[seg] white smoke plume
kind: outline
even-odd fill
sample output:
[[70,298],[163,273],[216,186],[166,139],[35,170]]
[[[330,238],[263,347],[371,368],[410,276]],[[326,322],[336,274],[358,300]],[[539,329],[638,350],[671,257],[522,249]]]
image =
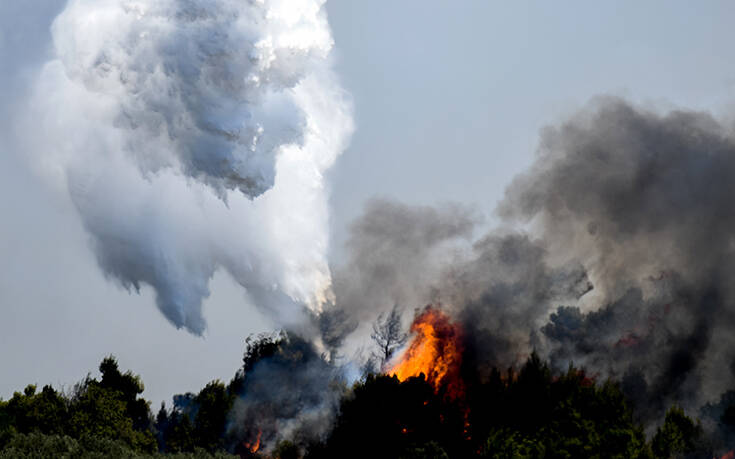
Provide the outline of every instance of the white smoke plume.
[[291,317],[305,305],[315,311],[331,298],[331,278],[327,262],[328,226],[327,191],[323,175],[347,144],[352,130],[351,105],[331,69],[332,38],[322,0],[70,0],[52,26],[54,57],[43,66],[20,130],[26,150],[56,186],[68,191],[90,236],[99,264],[106,275],[132,290],[148,284],[155,289],[158,307],[171,323],[200,335],[207,327],[200,307],[209,293],[208,282],[217,269],[226,269],[265,308],[280,317]]

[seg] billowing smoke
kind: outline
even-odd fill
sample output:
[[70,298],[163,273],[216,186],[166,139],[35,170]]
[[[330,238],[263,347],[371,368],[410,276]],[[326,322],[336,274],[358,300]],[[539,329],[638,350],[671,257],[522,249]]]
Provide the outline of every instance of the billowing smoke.
[[52,26],[54,55],[38,77],[33,98],[20,125],[25,148],[57,186],[68,191],[92,240],[99,265],[107,275],[131,290],[146,284],[154,288],[158,307],[171,323],[200,335],[206,328],[200,305],[209,294],[208,282],[218,268],[224,269],[282,324],[299,321],[305,305],[317,312],[331,297],[331,277],[326,258],[328,238],[328,213],[323,175],[347,144],[352,128],[350,103],[331,70],[330,53],[333,43],[322,0],[70,0]]
[[327,434],[332,426],[345,386],[340,368],[327,362],[318,352],[313,344],[293,334],[282,332],[279,336],[261,337],[255,342],[250,341],[245,357],[243,369],[237,375],[232,384],[239,396],[235,402],[229,421],[228,436],[234,444],[231,450],[242,449],[243,442],[252,443],[252,438],[259,438],[263,449],[270,449],[283,439],[304,447]]
[[[108,276],[129,289],[154,288],[159,309],[173,324],[200,335],[206,329],[200,306],[209,293],[209,281],[217,269],[224,269],[286,329],[306,324],[321,333],[321,348],[294,336],[290,349],[305,359],[269,358],[245,377],[233,420],[238,427],[255,412],[270,410],[263,427],[269,443],[285,437],[274,424],[305,438],[316,434],[305,427],[328,424],[338,393],[319,390],[341,378],[329,373],[346,337],[366,338],[372,320],[397,305],[407,315],[431,302],[464,323],[464,362],[478,369],[518,364],[534,349],[560,369],[573,361],[598,378],[617,377],[648,420],[657,418],[672,401],[691,409],[716,400],[735,383],[735,289],[733,285],[735,241],[735,133],[706,113],[679,111],[663,114],[610,98],[597,99],[573,118],[542,133],[538,156],[529,171],[514,180],[497,210],[503,227],[476,238],[480,219],[464,206],[414,207],[373,200],[354,225],[347,245],[352,258],[332,276],[327,262],[328,210],[323,175],[347,144],[352,128],[350,104],[330,68],[332,39],[321,0],[70,0],[53,25],[54,57],[44,66],[18,127],[26,149],[56,186],[68,191],[90,236],[100,266]],[[284,390],[275,390],[270,383],[286,375],[292,378]],[[240,440],[253,434],[234,430]]]
[[515,231],[494,231],[473,242],[472,235],[479,223],[478,218],[465,207],[447,206],[441,208],[413,207],[382,200],[374,200],[368,205],[364,214],[353,224],[351,239],[347,242],[353,257],[345,267],[335,270],[335,290],[338,308],[363,324],[395,305],[408,313],[430,303],[441,307],[462,319],[468,332],[468,343],[465,352],[482,354],[482,361],[474,362],[480,366],[507,365],[521,362],[539,344],[538,333],[548,317],[550,308],[558,301],[576,300],[591,288],[581,265],[572,263],[551,267],[546,262],[547,253],[540,241]]
[[663,115],[637,108],[617,99],[600,99],[567,123],[544,133],[538,159],[529,173],[515,180],[501,209],[502,216],[531,223],[547,245],[551,259],[581,263],[595,289],[584,302],[557,312],[543,331],[551,341],[552,356],[587,364],[604,375],[625,376],[642,386],[635,392],[653,400],[696,405],[713,398],[732,385],[735,354],[731,330],[735,319],[735,298],[731,280],[735,267],[732,260],[735,210],[730,199],[735,192],[735,138],[732,131],[705,113],[676,111]]
[[365,304],[364,297],[378,303],[377,310],[399,304],[409,311],[425,302],[437,303],[463,321],[467,337],[465,360],[479,368],[519,364],[534,349],[562,370],[572,361],[596,377],[620,379],[644,418],[654,420],[673,402],[692,410],[718,397],[735,383],[735,348],[731,331],[735,323],[735,290],[732,286],[735,221],[735,134],[708,114],[682,111],[661,114],[612,98],[599,98],[570,120],[543,131],[538,156],[529,171],[513,180],[497,210],[503,226],[468,244],[473,221],[457,211],[406,207],[386,202],[373,202],[355,225],[351,242],[354,258],[344,271],[336,275],[337,304],[346,309]]
[[[433,299],[431,285],[439,275],[440,270],[457,256],[456,240],[469,240],[479,218],[468,209],[457,205],[447,205],[439,208],[425,207],[413,207],[389,201],[374,199],[367,204],[364,214],[352,224],[350,237],[346,244],[351,258],[347,264],[336,269],[334,283],[338,309],[349,312],[348,317],[364,325],[381,312],[389,311],[395,304],[404,309],[422,306]],[[348,321],[343,321],[343,326],[349,326]]]

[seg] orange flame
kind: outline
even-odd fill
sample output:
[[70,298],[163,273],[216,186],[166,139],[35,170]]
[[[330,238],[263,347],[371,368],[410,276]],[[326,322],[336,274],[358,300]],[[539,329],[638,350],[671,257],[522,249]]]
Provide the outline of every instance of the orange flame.
[[256,439],[253,443],[248,442],[244,442],[244,446],[252,453],[256,453],[259,450],[261,441],[262,432],[259,428],[258,433]]
[[735,457],[735,451],[730,451],[721,457],[721,459],[734,459]]
[[410,377],[419,376],[422,372],[437,393],[444,386],[447,391],[447,395],[453,398],[459,397],[463,392],[463,387],[459,373],[462,353],[461,334],[461,329],[459,325],[452,322],[445,313],[434,307],[429,306],[415,318],[410,328],[413,338],[408,348],[399,361],[389,370],[389,374],[397,376],[399,380],[405,380]]

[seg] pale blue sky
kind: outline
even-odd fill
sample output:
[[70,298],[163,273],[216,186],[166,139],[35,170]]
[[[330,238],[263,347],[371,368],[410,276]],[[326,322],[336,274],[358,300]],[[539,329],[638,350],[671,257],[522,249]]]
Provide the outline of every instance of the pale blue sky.
[[334,172],[335,190],[333,197],[337,221],[345,221],[360,211],[359,202],[376,193],[425,204],[448,199],[474,203],[489,213],[511,177],[528,164],[536,148],[538,129],[562,119],[598,94],[618,94],[644,104],[722,111],[732,102],[735,88],[735,62],[731,48],[734,37],[735,4],[731,2],[598,2],[576,1],[548,2],[498,2],[478,0],[451,2],[435,0],[370,1],[335,0],[327,4],[339,52],[338,69],[357,106],[357,130],[348,154],[344,155]]
[[[490,215],[509,180],[531,162],[541,127],[561,121],[597,94],[616,94],[659,109],[675,107],[707,110],[731,118],[735,85],[735,60],[733,56],[735,5],[730,2],[516,2],[413,0],[331,0],[327,6],[336,42],[337,69],[347,90],[353,94],[357,129],[351,145],[331,173],[334,253],[336,259],[350,220],[360,213],[364,201],[373,196],[386,196],[413,203],[465,202]],[[243,292],[224,275],[216,275],[205,311],[210,327],[206,339],[196,338],[169,325],[154,306],[151,290],[131,296],[106,281],[98,270],[75,211],[66,200],[55,196],[32,175],[7,142],[14,99],[22,98],[28,73],[18,74],[43,58],[49,39],[46,31],[61,0],[3,0],[0,4],[0,272],[0,398],[30,382],[70,385],[95,368],[105,354],[116,353],[124,366],[141,374],[147,385],[146,396],[157,402],[183,390],[196,390],[212,378],[229,379],[240,362],[244,336],[267,329],[272,325],[245,303]]]

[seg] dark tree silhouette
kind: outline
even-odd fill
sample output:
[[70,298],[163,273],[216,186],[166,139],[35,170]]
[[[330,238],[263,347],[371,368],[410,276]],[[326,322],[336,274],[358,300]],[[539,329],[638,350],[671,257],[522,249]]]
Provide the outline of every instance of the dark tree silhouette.
[[372,355],[378,362],[378,367],[382,370],[387,362],[391,359],[395,351],[405,344],[408,336],[403,330],[401,322],[401,315],[396,304],[388,314],[381,313],[373,324],[373,330],[371,337],[377,348],[377,352]]

